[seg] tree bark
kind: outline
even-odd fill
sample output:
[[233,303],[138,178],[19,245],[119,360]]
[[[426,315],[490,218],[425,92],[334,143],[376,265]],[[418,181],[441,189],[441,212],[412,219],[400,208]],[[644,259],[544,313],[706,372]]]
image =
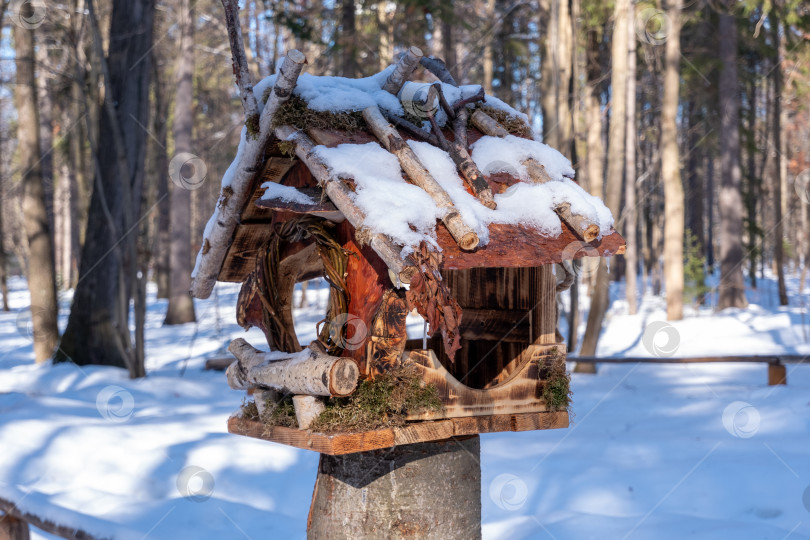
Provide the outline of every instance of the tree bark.
[[238,362],[232,363],[227,370],[227,380],[232,389],[244,389],[257,385],[289,394],[316,396],[346,396],[355,391],[359,378],[359,370],[356,363],[350,358],[333,357],[322,350],[316,344],[298,353],[291,353],[289,358],[268,361],[267,354],[254,348],[242,338],[238,338],[229,345],[229,351],[237,358]]
[[337,456],[321,455],[307,529],[307,538],[332,540],[366,538],[466,540],[481,538],[481,477],[479,436],[469,438],[414,444],[382,450]]
[[353,78],[357,76],[359,69],[357,58],[358,49],[355,12],[356,6],[354,0],[341,0],[340,8],[341,22],[339,37],[339,46],[341,57],[340,65],[341,69],[340,75],[344,77]]
[[[170,229],[169,300],[164,325],[184,324],[195,321],[194,303],[190,293],[191,277],[191,187],[196,189],[197,184],[187,186],[183,183],[173,182],[170,188]],[[193,111],[194,31],[195,20],[194,8],[190,0],[182,0],[180,7],[180,53],[177,64],[177,90],[175,96],[174,129],[175,155],[192,152]],[[176,172],[184,177],[199,175],[199,171],[185,171],[185,166]]]
[[[167,97],[167,89],[160,69],[156,64],[153,70],[153,80],[154,110],[153,127],[155,134],[155,139],[151,139],[153,155],[154,174],[156,181],[158,216],[155,262],[155,278],[157,286],[157,299],[169,299],[170,259],[171,250],[169,178],[168,174],[169,166],[169,161],[167,153],[167,142],[169,101]],[[155,55],[152,60],[157,64],[159,56]]]
[[718,310],[732,307],[743,308],[747,306],[742,269],[743,259],[742,237],[743,229],[743,204],[741,194],[741,180],[739,126],[739,99],[737,71],[737,30],[734,15],[721,12],[718,16],[719,55],[722,66],[719,79],[718,91],[720,115],[720,132],[721,184],[719,196],[720,230],[720,260],[721,272],[718,295]]
[[[628,46],[626,108],[625,170],[625,191],[624,236],[626,241],[625,262],[625,273],[626,297],[628,304],[628,313],[632,315],[637,313],[637,281],[638,263],[636,239],[637,235],[636,170],[636,139],[637,135],[636,122],[636,40],[633,23],[627,25]],[[633,10],[631,7],[630,20],[634,22]]]
[[[91,139],[96,165],[95,182],[88,215],[87,232],[82,252],[80,277],[75,292],[67,328],[54,361],[72,361],[81,365],[93,364],[127,367],[131,377],[143,376],[144,370],[133,347],[129,329],[129,303],[133,296],[138,267],[135,239],[143,186],[147,133],[140,127],[148,124],[148,108],[152,37],[154,13],[154,0],[115,0],[112,8],[108,57],[101,62],[105,86],[105,101],[101,108],[98,140]],[[101,51],[101,38],[93,11],[88,9],[93,29],[96,55]]]
[[27,270],[27,277],[30,294],[30,306],[35,357],[37,364],[46,361],[53,353],[58,341],[57,314],[58,310],[52,240],[46,204],[42,174],[39,129],[39,120],[35,74],[34,30],[15,26],[13,32],[16,55],[16,69],[17,85],[15,91],[15,99],[18,116],[18,144],[23,190],[23,225],[27,239],[29,256]]
[[771,11],[771,22],[772,38],[777,47],[777,60],[772,72],[774,91],[773,135],[774,147],[776,151],[775,158],[772,192],[773,198],[775,227],[773,232],[774,236],[774,260],[777,276],[779,303],[783,306],[788,305],[788,300],[784,272],[784,231],[782,199],[784,175],[786,168],[783,164],[786,160],[782,137],[782,109],[783,87],[782,64],[784,57],[784,47],[783,38],[780,32],[781,25],[774,11]]
[[683,250],[684,228],[684,196],[680,170],[680,157],[677,134],[677,120],[680,82],[679,77],[681,53],[680,54],[681,0],[669,0],[667,10],[669,21],[669,29],[665,46],[665,65],[661,119],[661,163],[664,188],[665,217],[664,228],[664,265],[667,311],[667,320],[679,320],[683,318],[683,295],[684,285]]
[[[611,89],[612,97],[610,122],[608,136],[607,175],[605,201],[614,216],[618,216],[621,196],[625,156],[626,89],[628,38],[627,28],[630,5],[629,0],[617,0],[614,9],[614,24],[612,40],[612,54]],[[580,356],[591,356],[595,354],[604,316],[609,306],[609,272],[605,263],[601,262],[597,271],[594,288],[591,297],[591,304]]]

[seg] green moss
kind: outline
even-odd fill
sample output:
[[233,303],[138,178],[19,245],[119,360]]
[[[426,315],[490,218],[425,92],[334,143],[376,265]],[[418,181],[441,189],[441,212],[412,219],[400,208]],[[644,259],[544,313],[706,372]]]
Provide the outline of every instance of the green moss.
[[317,111],[310,109],[304,100],[296,96],[291,96],[289,100],[280,107],[273,118],[273,127],[289,125],[302,129],[335,129],[353,132],[366,129],[366,125],[361,112],[339,112]]
[[417,370],[412,366],[404,366],[370,380],[362,381],[355,392],[351,396],[344,398],[332,398],[327,401],[326,410],[309,426],[312,430],[324,433],[362,431],[404,425],[406,415],[440,409],[442,405],[435,385],[426,385],[422,380]]
[[266,88],[262,96],[262,103],[265,104],[269,98],[273,88],[271,85],[270,87]]
[[243,399],[243,402],[241,406],[242,418],[249,420],[259,420],[259,415],[257,407],[254,401],[248,401],[247,399]]
[[245,123],[247,130],[247,136],[250,138],[255,138],[259,135],[260,131],[259,115],[257,113],[246,118]]
[[282,155],[288,156],[288,157],[292,158],[295,156],[295,152],[296,144],[291,141],[281,140],[277,142],[278,148]]
[[565,357],[556,348],[552,348],[549,356],[539,360],[539,377],[543,382],[542,397],[550,411],[558,411],[566,410],[570,404],[572,392],[570,388],[570,376],[567,371],[565,365]]
[[262,420],[266,425],[275,426],[280,426],[296,428],[298,427],[293,403],[291,395],[286,395],[273,409],[270,403],[268,409],[272,412],[265,414]]

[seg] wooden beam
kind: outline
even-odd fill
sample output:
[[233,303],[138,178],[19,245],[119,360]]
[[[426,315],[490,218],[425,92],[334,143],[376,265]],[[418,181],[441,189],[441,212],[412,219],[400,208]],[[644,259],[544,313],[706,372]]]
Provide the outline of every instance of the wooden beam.
[[448,439],[452,437],[465,436],[481,433],[489,433],[509,431],[523,431],[566,428],[569,424],[569,416],[566,411],[482,416],[471,418],[453,418],[441,420],[409,423],[404,426],[361,432],[333,434],[324,434],[280,426],[269,426],[261,422],[248,420],[233,415],[228,421],[228,431],[231,433],[275,442],[330,455],[341,455],[387,448],[400,445]]
[[[10,517],[17,520],[27,523],[45,532],[62,538],[76,540],[101,540],[101,538],[93,535],[85,531],[58,524],[45,518],[40,517],[28,512],[22,511],[11,501],[0,498],[0,511],[5,513],[5,515],[0,515],[0,531],[2,530],[2,523]],[[11,539],[16,540],[25,540],[25,536],[16,537],[12,536]],[[2,532],[0,533],[0,539],[3,539]]]
[[776,365],[781,364],[781,360],[779,356],[769,356],[727,356],[705,357],[609,357],[605,358],[599,357],[569,357],[568,361],[574,362],[591,363],[673,363],[679,364],[682,363],[766,363],[770,365]]

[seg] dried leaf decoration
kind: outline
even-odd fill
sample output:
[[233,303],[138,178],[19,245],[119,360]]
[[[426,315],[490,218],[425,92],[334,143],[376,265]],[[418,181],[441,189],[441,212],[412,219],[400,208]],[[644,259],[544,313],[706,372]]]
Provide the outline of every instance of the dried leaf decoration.
[[431,337],[438,328],[443,336],[445,354],[453,364],[456,351],[460,349],[460,327],[462,315],[461,308],[451,294],[449,289],[443,280],[439,271],[440,254],[431,251],[423,244],[418,252],[414,252],[410,257],[415,260],[418,271],[411,281],[409,290],[406,295],[409,309],[414,309],[427,320],[429,326],[428,333]]

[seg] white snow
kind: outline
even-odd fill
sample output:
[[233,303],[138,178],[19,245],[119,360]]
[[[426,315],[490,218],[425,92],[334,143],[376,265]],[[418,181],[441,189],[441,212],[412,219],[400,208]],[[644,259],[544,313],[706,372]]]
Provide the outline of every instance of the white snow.
[[389,235],[395,241],[406,246],[415,246],[424,240],[434,246],[436,220],[440,217],[438,208],[426,192],[414,185],[408,183],[403,179],[398,159],[374,142],[365,144],[342,144],[334,148],[318,146],[314,149],[317,156],[324,160],[335,175],[354,179],[357,187],[354,199],[358,206],[366,215],[365,225],[373,231]]
[[263,200],[280,200],[286,202],[296,203],[306,205],[313,205],[317,202],[306,194],[293,187],[284,185],[276,182],[266,182],[261,185],[265,190],[261,198]]
[[[11,313],[0,313],[0,497],[16,501],[21,509],[104,538],[139,539],[303,538],[318,461],[316,453],[226,433],[226,420],[239,406],[245,393],[228,389],[223,372],[202,372],[205,357],[223,354],[229,340],[242,336],[259,348],[266,348],[259,330],[246,333],[234,323],[233,308],[240,285],[219,283],[210,299],[195,302],[199,323],[163,328],[166,305],[149,286],[147,325],[147,378],[133,381],[120,368],[34,365],[28,329],[28,296],[23,279],[11,279]],[[573,374],[573,417],[569,429],[482,435],[482,517],[484,538],[517,540],[540,538],[606,538],[707,539],[810,538],[810,459],[810,368],[805,364],[788,364],[788,386],[766,387],[766,366],[754,364],[600,365],[598,375]],[[791,307],[778,307],[774,279],[761,279],[759,291],[748,291],[751,308],[711,315],[711,307],[687,310],[686,319],[672,324],[679,334],[678,355],[731,354],[810,354],[807,308],[800,306],[796,275],[787,277]],[[643,296],[639,315],[629,316],[621,299],[610,309],[598,352],[602,355],[649,355],[641,341],[648,323],[664,318],[663,298]],[[309,343],[325,310],[328,287],[322,280],[310,285],[308,305],[294,313],[300,341]],[[62,297],[61,328],[65,326],[70,294]],[[623,298],[623,287],[612,284],[611,297]],[[410,330],[421,337],[421,319]]]
[[528,173],[522,162],[531,157],[544,166],[552,180],[562,181],[566,177],[573,177],[575,173],[569,160],[562,155],[559,151],[543,143],[509,135],[504,138],[484,136],[471,145],[472,151],[471,157],[484,175],[500,172],[510,173],[517,176],[524,181],[530,181]]

